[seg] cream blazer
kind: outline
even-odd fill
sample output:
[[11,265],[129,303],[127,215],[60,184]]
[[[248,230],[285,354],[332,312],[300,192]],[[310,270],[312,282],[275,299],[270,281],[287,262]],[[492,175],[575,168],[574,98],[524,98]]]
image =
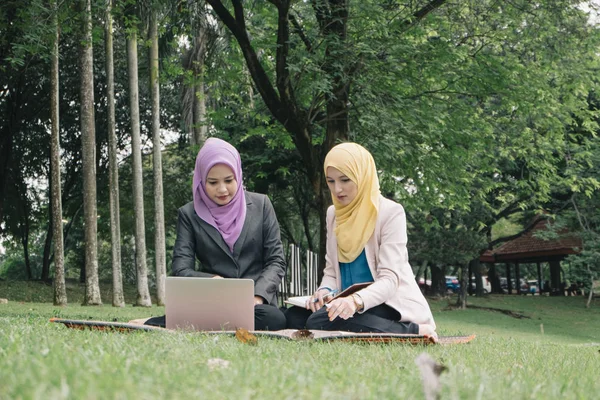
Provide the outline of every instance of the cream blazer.
[[[375,230],[365,247],[366,258],[375,283],[357,292],[364,301],[364,311],[384,303],[398,311],[401,315],[401,321],[413,322],[419,324],[429,324],[436,328],[429,305],[420,290],[414,278],[413,272],[408,259],[407,245],[406,218],[404,210],[400,204],[380,196],[380,205]],[[334,207],[330,206],[327,212],[327,231],[326,264],[323,278],[320,287],[341,290],[341,279],[338,258],[337,240],[334,232],[335,224],[335,216]]]

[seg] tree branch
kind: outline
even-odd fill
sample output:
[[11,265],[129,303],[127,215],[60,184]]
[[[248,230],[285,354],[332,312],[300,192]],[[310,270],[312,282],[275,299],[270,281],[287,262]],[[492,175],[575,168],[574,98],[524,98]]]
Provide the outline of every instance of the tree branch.
[[[278,94],[268,77],[251,44],[246,30],[243,7],[241,0],[232,0],[235,19],[220,0],[206,0],[211,6],[223,23],[233,34],[241,48],[250,74],[263,100],[271,113],[284,127],[290,134],[306,166],[314,166],[315,157],[311,137],[309,133],[305,113],[298,109],[298,105],[294,103],[286,64],[287,60],[289,29],[288,13],[290,0],[276,0],[270,1],[279,8],[278,44],[285,45],[283,49],[277,49],[277,83],[280,93]],[[308,174],[315,174],[310,171],[312,167],[308,167]]]
[[289,17],[291,22],[294,27],[294,31],[300,38],[304,44],[306,48],[306,49],[310,54],[313,51],[312,44],[306,36],[303,31],[295,16],[291,15]]
[[325,0],[311,0],[312,7],[313,7],[318,24],[321,32],[324,32],[330,18],[330,11]]
[[402,24],[406,27],[412,26],[427,16],[431,12],[435,10],[444,4],[447,0],[432,0],[432,1],[414,13],[410,19],[406,19]]
[[289,0],[281,0],[277,2],[278,4],[278,29],[277,40],[276,63],[276,83],[283,106],[289,107],[295,107],[292,88],[290,84],[289,71],[287,67],[287,61],[289,50]]
[[239,44],[247,64],[249,70],[258,90],[271,113],[286,127],[287,113],[281,103],[279,96],[275,90],[259,60],[255,51],[251,45],[245,27],[245,23],[242,4],[239,0],[233,0],[234,10],[236,17],[235,19],[220,0],[207,0],[207,2],[213,9],[221,20],[233,34]]
[[533,222],[523,229],[523,230],[516,234],[496,239],[496,240],[490,242],[488,246],[488,249],[492,249],[496,244],[506,242],[517,238],[532,229],[539,220],[539,219],[535,218]]

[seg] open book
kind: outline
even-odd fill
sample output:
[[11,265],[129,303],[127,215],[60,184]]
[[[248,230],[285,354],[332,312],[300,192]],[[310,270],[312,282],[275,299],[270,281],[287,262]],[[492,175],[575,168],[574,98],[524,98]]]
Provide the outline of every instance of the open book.
[[[342,297],[346,297],[362,289],[367,287],[374,282],[366,282],[364,283],[360,283],[354,284],[350,286],[343,291],[333,296],[329,296],[324,303],[328,303],[336,298]],[[284,301],[285,303],[304,308],[306,307],[306,303],[310,298],[312,296],[297,296],[295,297],[291,297]]]

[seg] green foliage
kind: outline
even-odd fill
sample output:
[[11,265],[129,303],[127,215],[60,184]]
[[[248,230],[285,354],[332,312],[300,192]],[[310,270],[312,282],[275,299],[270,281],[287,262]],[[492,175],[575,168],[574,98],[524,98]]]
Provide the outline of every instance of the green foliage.
[[[572,206],[564,206],[572,198],[589,226],[584,229],[585,251],[579,257],[582,268],[594,268],[598,228],[593,221],[598,204],[598,109],[596,105],[598,28],[588,23],[587,15],[570,0],[495,2],[486,0],[475,2],[446,2],[419,21],[413,16],[426,2],[351,1],[344,39],[321,30],[311,2],[291,2],[291,14],[299,26],[290,25],[290,52],[285,65],[292,81],[294,106],[306,113],[315,159],[322,157],[328,118],[327,103],[338,96],[336,84],[347,83],[350,139],[362,143],[373,153],[380,172],[383,193],[401,202],[408,213],[411,259],[459,265],[476,256],[493,239],[512,230],[492,226],[517,213],[529,217],[532,211],[547,209],[569,221],[564,223],[577,230],[578,216]],[[192,3],[161,3],[161,126],[180,135],[182,145],[186,134],[180,111],[181,89],[192,78],[181,65],[181,36],[197,32],[200,14],[209,12],[211,38],[204,70],[210,134],[227,139],[241,150],[247,188],[271,195],[286,240],[317,250],[319,212],[310,175],[293,138],[270,113],[253,83],[240,48],[210,12]],[[49,118],[48,44],[51,31],[45,3],[5,1],[0,5],[0,131],[13,139],[2,204],[2,234],[17,245],[26,234],[39,243],[47,229],[48,124]],[[77,8],[61,2],[59,21],[61,28],[61,161],[63,165],[63,204],[65,221],[72,223],[66,243],[67,270],[74,278],[82,263],[81,170],[77,49],[79,44]],[[105,75],[101,29],[104,3],[94,3],[94,40],[99,229],[101,276],[110,277]],[[129,27],[139,29],[142,43],[147,9],[132,1],[115,4],[115,55],[118,151],[128,155],[129,139],[128,89],[125,41]],[[174,240],[177,208],[191,200],[190,188],[195,150],[170,147],[163,154],[167,255]],[[276,85],[277,8],[268,1],[245,5],[250,41],[272,84]],[[124,270],[126,279],[134,279],[129,161],[122,160],[120,183]],[[153,254],[153,214],[151,157],[144,157],[145,204],[148,252]],[[150,124],[148,85],[140,84],[142,140],[146,141]],[[148,71],[144,57],[140,57],[140,82],[146,82]]]

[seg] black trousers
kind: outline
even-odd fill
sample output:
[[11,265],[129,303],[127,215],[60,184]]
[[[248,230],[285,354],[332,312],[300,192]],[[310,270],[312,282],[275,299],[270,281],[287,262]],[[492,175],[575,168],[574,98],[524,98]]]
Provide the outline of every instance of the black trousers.
[[394,309],[382,303],[381,305],[374,307],[361,314],[356,312],[353,317],[346,320],[338,317],[332,321],[329,321],[327,307],[323,307],[314,313],[300,307],[291,307],[286,310],[287,329],[305,329],[326,330],[331,331],[335,330],[353,332],[394,333],[411,334],[418,334],[419,330],[419,325],[411,322],[400,322],[401,315]]
[[[255,331],[266,330],[273,331],[278,330],[285,329],[286,325],[286,318],[283,312],[278,308],[272,305],[260,304],[255,306],[254,310],[255,326]],[[164,327],[166,326],[166,319],[164,315],[159,317],[153,317],[146,321],[145,325]]]

